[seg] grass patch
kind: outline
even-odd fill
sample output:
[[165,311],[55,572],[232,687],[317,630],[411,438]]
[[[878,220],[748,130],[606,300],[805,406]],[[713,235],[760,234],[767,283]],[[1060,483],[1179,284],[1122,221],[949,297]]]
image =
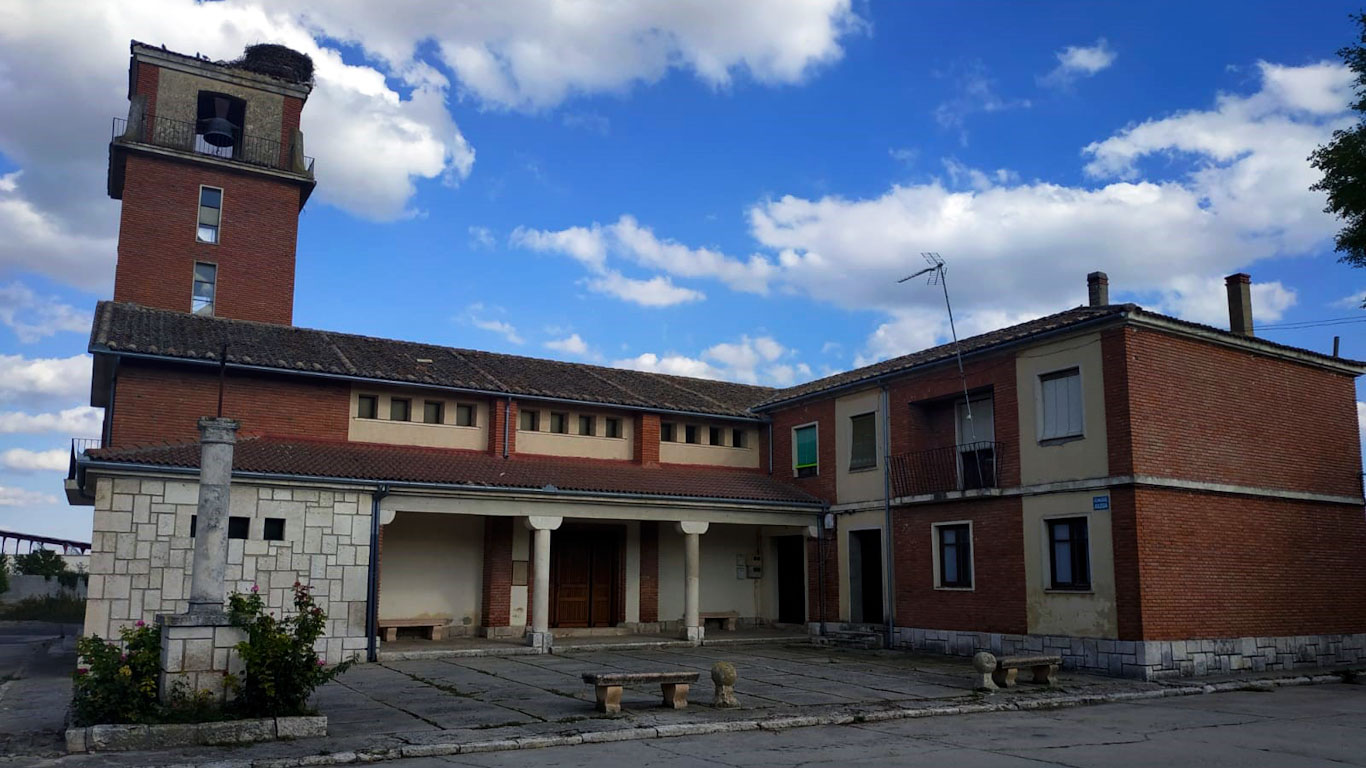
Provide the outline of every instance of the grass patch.
[[67,623],[79,623],[85,620],[86,600],[69,595],[57,595],[55,596],[32,597],[8,604],[0,605],[0,620],[23,621],[43,621]]

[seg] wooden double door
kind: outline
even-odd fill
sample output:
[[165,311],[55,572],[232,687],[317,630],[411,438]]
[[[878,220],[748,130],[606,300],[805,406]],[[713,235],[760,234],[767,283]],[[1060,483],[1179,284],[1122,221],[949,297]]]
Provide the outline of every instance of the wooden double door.
[[566,527],[552,534],[550,585],[551,626],[563,628],[610,627],[625,619],[622,591],[624,528],[616,526],[586,526],[581,528]]

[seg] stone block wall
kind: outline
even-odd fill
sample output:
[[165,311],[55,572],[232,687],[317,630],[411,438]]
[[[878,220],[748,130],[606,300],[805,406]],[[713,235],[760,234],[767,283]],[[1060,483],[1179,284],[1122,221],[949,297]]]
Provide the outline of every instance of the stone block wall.
[[[318,603],[328,615],[326,633],[317,650],[330,663],[364,652],[370,516],[370,494],[335,487],[233,483],[229,516],[250,518],[248,538],[229,540],[227,590],[245,592],[257,585],[269,609],[277,614],[292,611],[292,585],[297,581],[311,585]],[[191,517],[197,512],[198,488],[195,481],[102,476],[97,480],[85,634],[117,638],[120,629],[139,620],[153,623],[157,614],[177,614],[187,612],[194,542],[190,535]],[[265,518],[284,519],[283,540],[264,541]]]
[[164,701],[174,695],[182,683],[186,692],[210,692],[219,702],[227,698],[226,674],[241,675],[243,664],[234,647],[246,638],[246,630],[229,625],[226,613],[209,619],[196,616],[163,616],[161,628],[161,666],[163,673],[161,695]]
[[1130,641],[1050,635],[1027,635],[913,628],[897,628],[897,647],[966,657],[983,650],[1002,655],[1045,653],[1060,655],[1065,669],[1148,680],[1213,675],[1241,672],[1287,671],[1366,663],[1366,634],[1319,635],[1147,641]]

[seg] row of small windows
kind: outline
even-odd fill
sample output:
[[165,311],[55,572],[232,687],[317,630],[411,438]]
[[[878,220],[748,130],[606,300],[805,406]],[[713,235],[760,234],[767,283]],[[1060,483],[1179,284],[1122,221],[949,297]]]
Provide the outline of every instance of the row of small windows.
[[[1084,517],[1046,519],[1049,557],[1049,589],[1063,591],[1088,591],[1092,588],[1089,543],[1089,520]],[[971,525],[967,523],[934,525],[939,567],[936,586],[949,589],[970,589],[974,587]]]
[[[392,397],[389,401],[388,415],[384,420],[403,422],[414,422],[413,399]],[[446,424],[446,402],[438,400],[423,400],[420,423],[431,424]],[[381,419],[379,411],[379,399],[377,395],[358,395],[357,418],[364,419]],[[455,426],[476,427],[476,406],[461,403],[456,405],[455,416]]]
[[[598,416],[579,413],[572,421],[568,412],[550,411],[549,415],[549,432],[556,434],[569,434],[572,425],[574,429],[574,434],[581,436],[599,436],[597,432]],[[535,432],[541,431],[541,411],[524,409],[519,411],[519,423],[518,427],[520,431]],[[602,417],[603,437],[616,439],[624,437],[622,421],[619,417]]]
[[[283,541],[285,537],[286,520],[282,518],[274,518],[268,517],[263,519],[263,541]],[[228,520],[228,539],[249,539],[250,523],[250,518],[242,516],[230,516]],[[197,529],[197,515],[191,515],[190,528],[190,537],[194,539]]]
[[705,434],[705,445],[741,448],[746,448],[746,431],[742,428],[725,428],[716,426],[682,425],[664,421],[661,425],[660,438],[661,442],[680,442],[688,444],[702,444]]

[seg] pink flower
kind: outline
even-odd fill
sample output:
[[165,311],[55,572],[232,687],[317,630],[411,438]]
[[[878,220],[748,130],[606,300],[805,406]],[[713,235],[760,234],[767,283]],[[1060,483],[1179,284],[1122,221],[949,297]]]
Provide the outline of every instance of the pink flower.
[[135,625],[136,627],[141,628],[146,626],[145,622],[141,620],[138,620]]
[[250,591],[254,594],[258,593],[259,591],[259,586],[255,585],[253,585]]
[[122,654],[120,654],[120,661],[126,661],[128,657],[126,653]]
[[89,673],[89,669],[85,668],[78,668],[76,671],[77,676],[83,676]]
[[325,662],[322,658],[318,659],[317,664],[320,667],[325,666]]

